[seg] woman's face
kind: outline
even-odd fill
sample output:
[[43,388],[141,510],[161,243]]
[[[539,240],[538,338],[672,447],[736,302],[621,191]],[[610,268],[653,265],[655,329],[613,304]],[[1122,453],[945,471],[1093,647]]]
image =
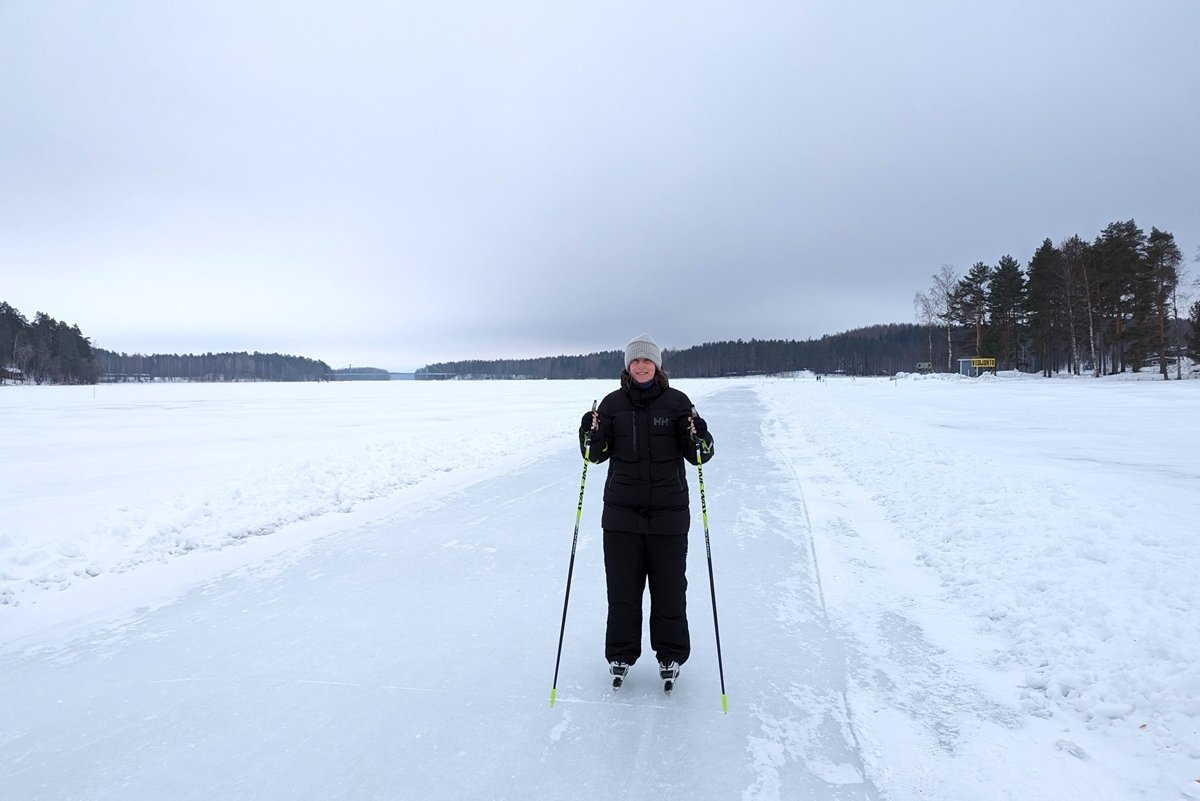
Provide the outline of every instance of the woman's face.
[[649,359],[643,358],[637,358],[631,362],[628,369],[635,382],[645,383],[650,381],[655,377],[656,369],[654,362]]

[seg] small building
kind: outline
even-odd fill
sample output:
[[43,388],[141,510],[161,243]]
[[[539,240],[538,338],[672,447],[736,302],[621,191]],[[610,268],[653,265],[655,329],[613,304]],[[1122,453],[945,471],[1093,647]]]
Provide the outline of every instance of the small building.
[[915,372],[924,374],[932,372],[932,363],[928,361],[924,361],[915,363]]
[[994,373],[996,368],[996,358],[978,357],[972,358],[959,358],[959,374],[970,377],[976,377],[985,372],[990,372]]

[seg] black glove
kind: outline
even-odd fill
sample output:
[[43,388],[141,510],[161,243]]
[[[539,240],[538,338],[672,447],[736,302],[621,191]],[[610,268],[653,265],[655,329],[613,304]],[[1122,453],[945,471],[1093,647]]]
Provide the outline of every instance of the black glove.
[[593,412],[589,411],[582,416],[579,432],[581,436],[590,434],[592,439],[599,439],[602,434],[602,424],[599,417],[596,418],[596,427],[593,429]]
[[[707,425],[703,419],[697,416],[691,418],[685,416],[678,419],[677,426],[680,434],[689,441],[695,443],[703,440],[703,435],[707,430]],[[695,432],[691,429],[694,424]]]

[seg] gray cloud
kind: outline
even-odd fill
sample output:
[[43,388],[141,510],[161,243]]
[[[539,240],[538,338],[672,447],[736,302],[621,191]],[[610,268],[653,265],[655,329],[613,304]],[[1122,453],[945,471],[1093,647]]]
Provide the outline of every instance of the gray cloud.
[[1110,221],[1130,218],[1171,231],[1189,257],[1200,240],[1195,213],[1200,160],[1193,142],[1200,125],[1200,77],[1192,58],[1200,7],[1186,2],[1078,2],[980,7],[949,2],[886,3],[644,4],[437,4],[115,3],[94,7],[20,1],[0,8],[0,114],[0,300],[76,322],[101,346],[124,350],[276,349],[346,363],[402,368],[472,356],[527,356],[618,347],[643,329],[673,347],[737,337],[810,337],[872,323],[910,321],[912,296],[944,262],[965,269],[1010,254],[1025,262],[1043,238],[1093,237]]

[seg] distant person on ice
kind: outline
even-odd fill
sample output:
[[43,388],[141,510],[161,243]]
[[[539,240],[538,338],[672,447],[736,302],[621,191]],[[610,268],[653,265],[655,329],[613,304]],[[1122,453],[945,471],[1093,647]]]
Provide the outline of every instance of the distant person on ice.
[[686,610],[686,562],[691,516],[685,462],[695,463],[698,446],[704,463],[714,455],[713,439],[704,420],[694,414],[692,403],[681,390],[670,388],[658,345],[645,333],[627,344],[619,388],[605,396],[595,412],[584,413],[579,432],[582,453],[590,436],[589,461],[610,463],[603,498],[602,528],[608,603],[605,653],[616,690],[642,652],[642,596],[648,581],[650,590],[649,642],[657,657],[661,677],[668,691],[691,652]]

